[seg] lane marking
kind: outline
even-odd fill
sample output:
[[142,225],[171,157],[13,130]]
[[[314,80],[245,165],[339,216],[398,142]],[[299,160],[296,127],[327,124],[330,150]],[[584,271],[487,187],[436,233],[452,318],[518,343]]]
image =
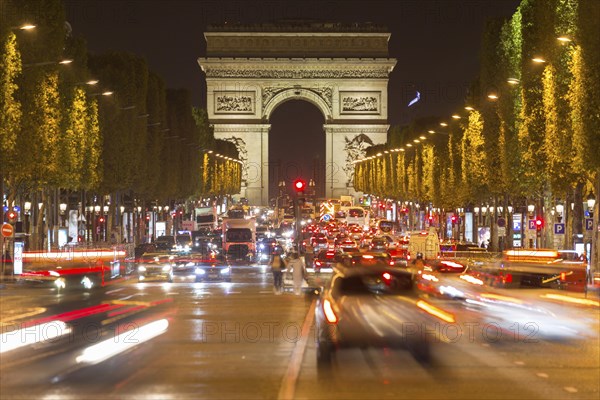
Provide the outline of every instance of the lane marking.
[[575,393],[579,391],[574,387],[564,387],[564,390],[570,393]]
[[523,365],[525,365],[525,362],[521,361],[515,361],[514,364],[522,366]]
[[301,366],[308,341],[310,330],[313,323],[316,300],[313,299],[303,324],[300,338],[297,342],[290,359],[286,373],[283,378],[278,395],[278,400],[290,400],[294,398],[297,380],[300,372]]
[[538,377],[543,378],[549,378],[549,375],[545,373],[541,372],[540,372],[536,374]]

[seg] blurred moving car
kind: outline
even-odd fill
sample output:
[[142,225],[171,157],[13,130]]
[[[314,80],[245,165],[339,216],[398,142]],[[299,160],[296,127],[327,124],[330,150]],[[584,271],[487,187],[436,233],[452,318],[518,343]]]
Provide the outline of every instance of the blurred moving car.
[[379,347],[407,349],[417,361],[427,363],[430,359],[430,342],[427,333],[427,326],[434,322],[431,312],[446,318],[446,322],[454,322],[452,315],[418,298],[413,286],[412,274],[405,270],[391,268],[383,263],[362,268],[336,268],[333,276],[321,294],[315,310],[317,339],[317,368],[325,372],[330,366],[335,353],[345,348],[356,348]]
[[175,258],[172,254],[156,253],[147,253],[142,256],[138,265],[138,281],[159,280],[164,280],[168,282],[173,282],[173,274],[175,266]]

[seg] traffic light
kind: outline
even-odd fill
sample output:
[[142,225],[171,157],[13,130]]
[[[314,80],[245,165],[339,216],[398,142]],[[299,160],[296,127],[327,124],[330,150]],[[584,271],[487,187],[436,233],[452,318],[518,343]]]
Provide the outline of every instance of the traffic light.
[[543,219],[538,217],[535,221],[536,229],[537,231],[541,231],[543,227],[544,223]]
[[298,179],[294,181],[293,186],[296,191],[296,192],[300,193],[304,192],[304,191],[306,187],[306,183],[305,181],[301,179]]
[[98,220],[99,224],[103,224],[105,220],[105,218],[103,217],[99,217]]
[[457,217],[456,215],[452,215],[451,217],[451,221],[452,225],[456,225],[457,221]]

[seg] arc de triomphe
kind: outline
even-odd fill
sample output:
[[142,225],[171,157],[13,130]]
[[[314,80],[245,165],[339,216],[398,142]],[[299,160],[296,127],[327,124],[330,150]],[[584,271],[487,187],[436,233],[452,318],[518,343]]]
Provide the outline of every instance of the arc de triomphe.
[[388,78],[397,60],[388,58],[388,42],[390,35],[378,26],[355,24],[349,26],[338,24],[304,24],[240,26],[236,27],[210,27],[205,34],[207,45],[207,57],[197,59],[207,80],[207,108],[209,121],[214,127],[215,138],[234,141],[244,162],[243,177],[244,194],[252,205],[268,205],[269,171],[268,145],[271,113],[283,102],[295,99],[308,101],[317,107],[325,117],[324,129],[326,144],[326,197],[337,197],[346,194],[356,195],[352,187],[353,161],[362,157],[367,146],[386,142],[388,126],[387,94]]

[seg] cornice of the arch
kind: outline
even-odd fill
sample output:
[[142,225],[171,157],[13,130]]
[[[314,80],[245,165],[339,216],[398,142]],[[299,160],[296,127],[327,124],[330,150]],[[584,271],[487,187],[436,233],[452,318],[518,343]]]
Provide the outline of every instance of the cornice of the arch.
[[383,133],[387,133],[390,126],[389,124],[350,124],[324,124],[323,128],[324,128],[326,132],[337,133],[363,133],[368,134]]
[[263,111],[262,116],[263,120],[269,120],[272,113],[276,107],[285,102],[291,100],[305,100],[316,106],[324,116],[326,121],[332,119],[332,101],[333,89],[330,87],[306,88],[295,87],[285,88],[273,88],[265,87],[263,90]]
[[243,124],[213,124],[213,128],[215,133],[243,133],[258,132],[267,131],[271,128],[271,124],[257,123],[247,123]]

